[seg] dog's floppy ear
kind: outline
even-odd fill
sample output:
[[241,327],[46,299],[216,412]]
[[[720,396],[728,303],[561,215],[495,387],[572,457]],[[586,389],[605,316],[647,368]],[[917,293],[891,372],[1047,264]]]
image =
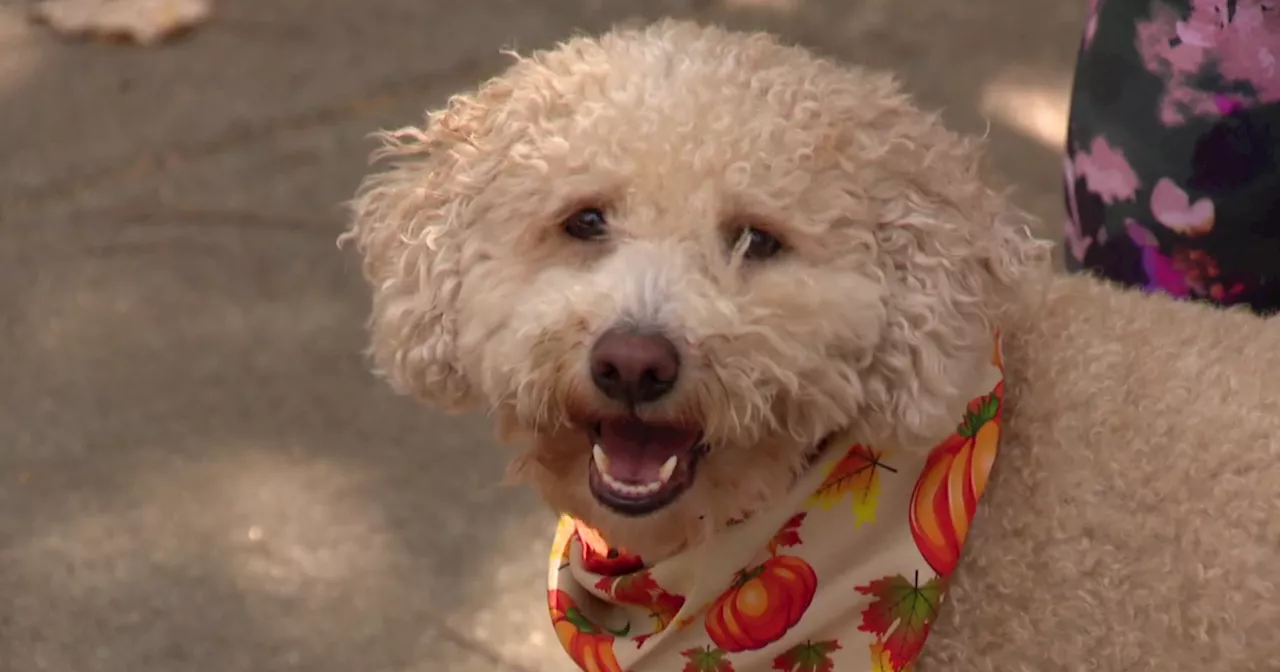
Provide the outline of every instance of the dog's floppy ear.
[[991,360],[994,335],[1011,308],[1047,274],[1049,244],[1032,238],[1027,224],[1030,220],[1002,196],[985,187],[979,171],[979,141],[960,137],[943,128],[937,117],[910,110],[898,117],[896,147],[879,158],[898,183],[897,195],[882,209],[875,229],[881,278],[886,286],[887,330],[865,376],[868,406],[886,425],[869,429],[905,443],[934,439],[953,431],[974,391],[971,387],[977,369]]
[[363,271],[373,290],[369,351],[377,371],[398,391],[451,410],[467,410],[480,402],[458,353],[458,296],[465,281],[473,203],[497,168],[497,157],[477,145],[490,128],[490,106],[474,98],[454,97],[446,109],[430,115],[424,128],[409,127],[377,134],[382,144],[371,160],[392,159],[390,168],[366,178],[350,203],[353,224],[338,242],[354,241],[363,258]]

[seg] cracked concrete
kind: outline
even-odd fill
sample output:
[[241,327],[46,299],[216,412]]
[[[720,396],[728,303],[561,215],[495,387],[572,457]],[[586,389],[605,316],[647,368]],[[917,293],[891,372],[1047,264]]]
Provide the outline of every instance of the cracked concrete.
[[434,2],[418,0],[221,0],[213,20],[179,43],[151,50],[62,41],[23,19],[27,0],[0,0],[0,341],[0,632],[0,668],[8,672],[177,672],[567,670],[545,618],[540,593],[551,517],[526,492],[498,487],[505,457],[480,417],[447,418],[393,396],[368,375],[360,354],[366,299],[353,258],[334,249],[345,200],[365,171],[369,131],[419,121],[422,111],[504,67],[503,47],[529,49],[624,19],[676,15],[775,31],[839,59],[895,69],[924,106],[943,109],[953,127],[990,136],[990,179],[1017,188],[1017,200],[1056,227],[1059,213],[1057,132],[1084,7],[1045,0],[917,0],[594,0]]

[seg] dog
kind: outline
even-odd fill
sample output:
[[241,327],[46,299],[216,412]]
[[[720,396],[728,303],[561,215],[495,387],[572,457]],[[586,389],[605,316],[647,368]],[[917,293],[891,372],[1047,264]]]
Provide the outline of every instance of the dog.
[[[584,670],[765,669],[794,670],[1274,670],[1280,656],[1280,327],[1247,313],[1166,299],[1052,271],[1049,246],[1028,234],[1029,219],[980,179],[980,141],[955,134],[911,102],[891,76],[829,61],[769,36],[666,20],[568,41],[516,61],[506,72],[430,114],[425,124],[382,133],[377,157],[394,163],[361,184],[343,240],[356,243],[372,293],[369,352],[376,369],[396,390],[453,411],[488,410],[504,440],[521,447],[510,468],[561,514],[549,596],[553,624],[571,658]],[[860,496],[879,496],[878,520],[831,519],[815,534],[821,490],[843,468],[867,480],[867,467],[886,467]],[[794,550],[798,538],[864,569],[891,556],[899,582],[828,581]],[[722,577],[719,597],[694,600],[651,579],[667,566],[680,581]],[[760,632],[800,634],[780,649]],[[978,425],[963,425],[980,410],[991,432]],[[747,564],[717,566],[725,553]],[[903,609],[893,594],[924,606]]]

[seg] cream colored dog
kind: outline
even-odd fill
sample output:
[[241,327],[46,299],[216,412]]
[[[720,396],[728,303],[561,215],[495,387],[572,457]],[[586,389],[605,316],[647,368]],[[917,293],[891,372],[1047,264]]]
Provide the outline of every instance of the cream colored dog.
[[763,36],[666,22],[577,40],[520,61],[473,94],[456,97],[424,126],[385,133],[381,155],[399,163],[368,180],[355,199],[352,231],[373,289],[372,356],[394,388],[450,409],[492,411],[505,436],[530,448],[512,464],[550,503],[651,563],[715,537],[725,521],[768,510],[807,469],[824,437],[844,433],[870,445],[913,446],[951,431],[967,397],[961,382],[990,356],[992,330],[1002,332],[1007,387],[999,457],[943,610],[918,663],[921,670],[1276,670],[1280,659],[1280,328],[1250,315],[1139,295],[1084,278],[1053,276],[1044,246],[1027,236],[1013,207],[979,181],[978,147],[912,106],[889,77],[839,65]]

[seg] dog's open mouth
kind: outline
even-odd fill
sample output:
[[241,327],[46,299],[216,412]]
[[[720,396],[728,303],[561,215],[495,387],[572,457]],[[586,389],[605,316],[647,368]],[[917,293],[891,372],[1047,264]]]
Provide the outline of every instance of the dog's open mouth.
[[593,446],[589,474],[589,483],[592,494],[600,503],[623,515],[640,516],[657,511],[677,499],[694,481],[698,461],[706,450],[700,431],[675,426],[647,423],[636,418],[601,421],[588,430]]

